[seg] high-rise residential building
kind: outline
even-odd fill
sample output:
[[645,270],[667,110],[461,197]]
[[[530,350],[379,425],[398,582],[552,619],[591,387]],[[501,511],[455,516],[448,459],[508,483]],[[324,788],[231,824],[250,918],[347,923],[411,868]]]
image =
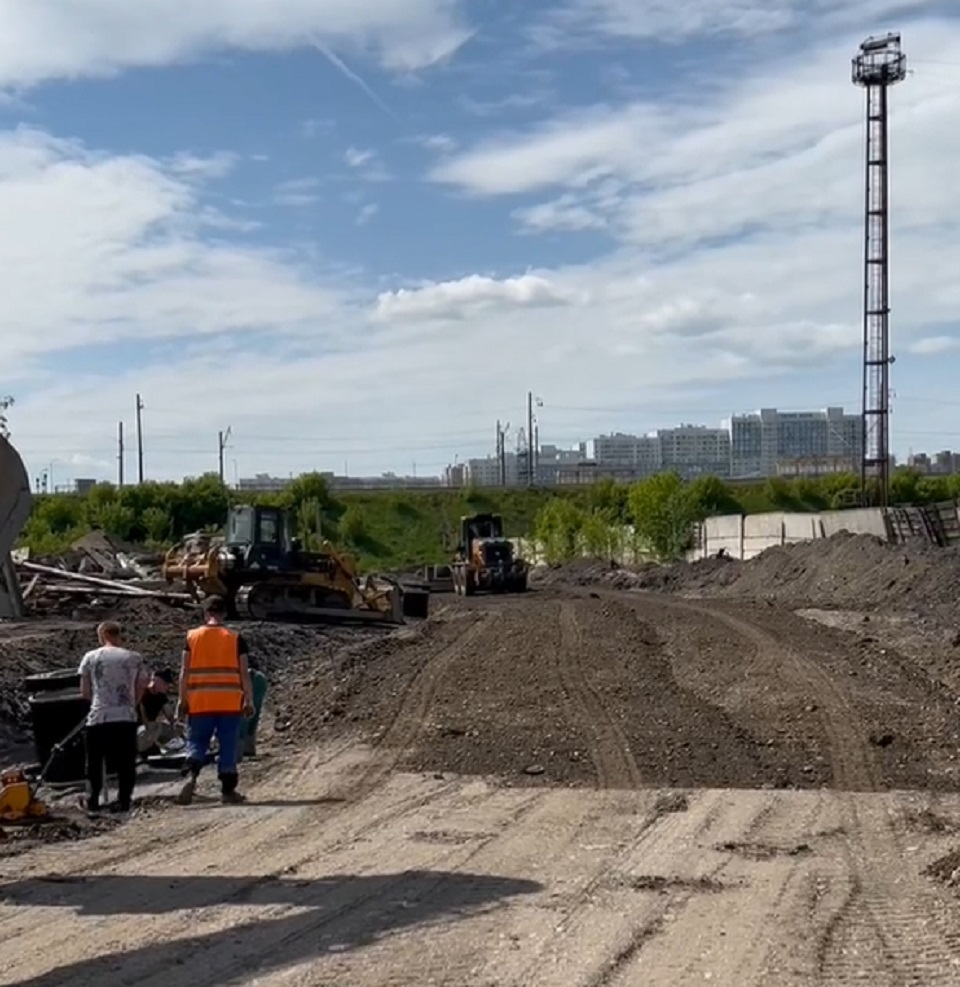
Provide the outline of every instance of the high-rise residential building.
[[652,475],[662,469],[661,441],[656,435],[638,435],[619,433],[599,436],[593,440],[593,459],[600,468],[628,472],[638,477]]
[[674,470],[686,479],[704,475],[710,475],[729,478],[731,465],[731,437],[728,429],[686,424],[675,428],[659,430],[657,434],[660,444],[660,452],[663,471]]
[[860,455],[862,444],[862,420],[860,416],[847,414],[839,406],[816,411],[782,412],[775,409],[763,409],[751,414],[733,416],[730,429],[732,476],[741,478],[777,475],[783,461],[812,462],[820,460],[855,462]]

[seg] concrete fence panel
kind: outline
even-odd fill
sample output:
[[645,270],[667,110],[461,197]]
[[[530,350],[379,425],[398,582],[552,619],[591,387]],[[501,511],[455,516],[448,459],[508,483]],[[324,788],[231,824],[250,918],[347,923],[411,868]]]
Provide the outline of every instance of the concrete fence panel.
[[889,535],[884,511],[880,508],[857,508],[847,510],[823,512],[820,516],[824,537],[829,537],[844,530],[854,534],[869,534],[887,540]]
[[701,557],[708,557],[716,555],[721,549],[731,557],[739,559],[743,558],[744,543],[744,520],[743,515],[734,515],[713,517],[707,518],[703,526],[703,543]]
[[772,512],[763,514],[749,515],[744,518],[743,525],[743,552],[742,559],[747,560],[753,558],[768,548],[782,545],[784,541],[785,517],[784,512]]
[[783,515],[784,527],[783,535],[785,545],[817,539],[823,536],[820,514],[804,514],[788,513]]

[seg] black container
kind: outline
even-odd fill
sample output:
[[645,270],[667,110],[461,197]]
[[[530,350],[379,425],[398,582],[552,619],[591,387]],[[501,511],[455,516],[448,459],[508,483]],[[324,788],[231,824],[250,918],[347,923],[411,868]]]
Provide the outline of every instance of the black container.
[[[61,743],[85,718],[89,709],[89,702],[82,697],[78,689],[67,689],[56,692],[42,692],[29,696],[28,700],[38,761],[42,766],[46,766],[55,745]],[[85,750],[82,729],[52,762],[46,774],[46,780],[52,783],[61,783],[81,781],[85,778]]]
[[77,668],[68,668],[28,676],[24,679],[23,686],[24,691],[31,695],[42,693],[57,692],[68,689],[79,690],[80,678]]

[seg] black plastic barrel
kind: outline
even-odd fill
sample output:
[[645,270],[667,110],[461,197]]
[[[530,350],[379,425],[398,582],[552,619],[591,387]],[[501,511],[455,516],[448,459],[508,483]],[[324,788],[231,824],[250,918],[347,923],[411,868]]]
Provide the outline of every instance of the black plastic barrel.
[[23,687],[25,692],[31,695],[41,693],[56,692],[68,689],[79,689],[80,683],[80,677],[77,668],[68,668],[27,676],[24,680]]
[[[29,696],[28,701],[38,762],[43,766],[47,764],[54,747],[65,739],[85,717],[89,709],[89,702],[82,697],[78,689],[67,689],[56,691],[44,691]],[[62,783],[80,781],[85,778],[85,749],[81,730],[54,760],[47,771],[46,780],[52,783]]]

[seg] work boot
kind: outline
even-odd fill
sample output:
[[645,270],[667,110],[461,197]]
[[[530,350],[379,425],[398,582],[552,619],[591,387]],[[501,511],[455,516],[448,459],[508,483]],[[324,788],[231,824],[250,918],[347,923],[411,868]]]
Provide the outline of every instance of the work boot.
[[225,804],[241,804],[246,801],[246,797],[236,791],[238,783],[238,774],[234,772],[229,773],[223,773],[218,776],[221,783],[221,801]]
[[194,775],[186,780],[178,794],[176,801],[179,805],[186,806],[191,804],[195,793],[197,779]]

